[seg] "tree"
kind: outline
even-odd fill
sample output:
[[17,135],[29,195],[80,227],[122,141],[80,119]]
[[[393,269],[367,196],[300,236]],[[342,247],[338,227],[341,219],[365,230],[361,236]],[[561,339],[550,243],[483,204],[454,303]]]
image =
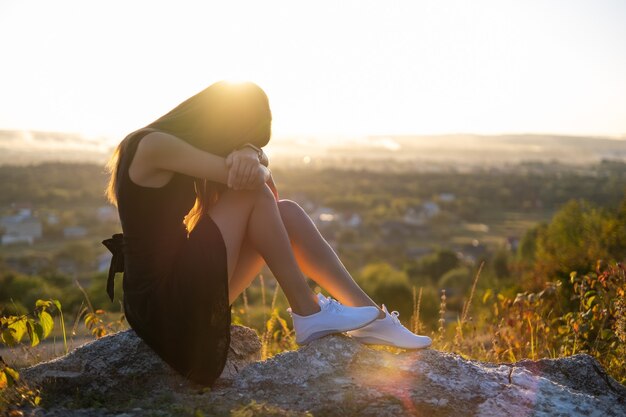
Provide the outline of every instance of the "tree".
[[605,244],[603,232],[605,228],[605,224],[609,218],[605,213],[584,200],[570,200],[557,212],[544,232],[538,236],[536,251],[536,267],[545,274],[546,280],[555,275],[564,279],[569,277],[570,272],[575,271],[582,273],[593,269],[598,258],[609,260],[610,256]]
[[426,276],[430,277],[431,282],[435,283],[448,271],[458,267],[460,263],[456,253],[449,249],[439,249],[434,253],[430,254],[411,264],[407,265],[406,269],[414,284],[417,278],[417,277]]
[[385,262],[378,262],[368,264],[360,271],[357,280],[363,289],[376,303],[380,304],[384,303],[389,311],[396,310],[404,317],[404,321],[408,323],[413,311],[412,294],[412,288],[409,280],[407,274],[394,268],[389,264]]

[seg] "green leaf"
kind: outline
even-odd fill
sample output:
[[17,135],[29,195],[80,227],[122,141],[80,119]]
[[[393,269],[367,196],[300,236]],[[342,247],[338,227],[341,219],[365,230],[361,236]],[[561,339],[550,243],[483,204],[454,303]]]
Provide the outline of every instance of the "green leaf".
[[14,383],[18,381],[20,377],[18,372],[8,366],[5,366],[3,370],[5,374],[9,377],[9,383],[10,387]]
[[585,305],[586,308],[590,308],[593,304],[594,301],[596,297],[596,295],[592,295],[586,300]]
[[37,323],[34,319],[29,319],[26,324],[29,337],[31,341],[31,345],[32,347],[36,346],[40,343],[41,337],[43,334],[43,329],[40,323]]
[[51,300],[54,304],[59,312],[61,312],[62,311],[61,304],[59,300],[54,299],[52,300]]
[[27,331],[26,326],[26,318],[21,318],[18,320],[14,320],[9,326],[9,330],[10,328],[13,332],[13,336],[18,343],[21,341],[24,335]]
[[10,347],[12,347],[18,342],[15,338],[14,331],[9,328],[5,328],[0,334],[0,340],[6,345]]
[[7,376],[4,371],[4,369],[0,370],[0,391],[8,387],[8,380]]
[[48,337],[54,326],[54,322],[51,315],[46,311],[42,311],[42,312],[38,314],[39,320],[42,327],[43,333],[42,338],[44,338]]
[[84,321],[87,328],[91,329],[96,322],[97,318],[97,317],[94,313],[88,313],[85,317]]
[[37,309],[38,308],[46,309],[51,307],[52,303],[52,302],[47,300],[43,300],[39,299],[40,300],[37,300],[35,305]]
[[482,301],[484,305],[491,297],[493,293],[491,289],[489,288],[487,289],[486,289],[484,294],[482,298]]
[[44,331],[43,328],[44,327],[40,324],[42,323],[35,322],[34,327],[34,331],[40,342],[43,338]]
[[599,337],[603,340],[607,340],[611,338],[612,335],[613,337],[613,331],[610,329],[603,329],[601,333],[601,337]]

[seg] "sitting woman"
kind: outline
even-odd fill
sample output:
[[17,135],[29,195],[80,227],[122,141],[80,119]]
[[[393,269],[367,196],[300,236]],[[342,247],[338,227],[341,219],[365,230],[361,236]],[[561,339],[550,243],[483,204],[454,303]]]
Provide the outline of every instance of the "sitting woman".
[[[155,121],[131,133],[120,142],[107,165],[111,175],[107,190],[108,199],[117,206],[123,231],[102,242],[113,252],[107,290],[112,300],[114,272],[123,272],[124,310],[129,324],[154,351],[175,369],[193,381],[211,386],[223,371],[230,343],[231,305],[267,263],[289,302],[297,343],[303,345],[327,334],[344,332],[364,343],[374,343],[407,348],[423,348],[432,344],[429,337],[412,334],[383,306],[382,311],[355,282],[304,210],[295,201],[279,198],[271,173],[268,159],[262,149],[270,140],[271,114],[267,95],[256,84],[217,82],[182,103]],[[307,282],[307,275],[337,299],[313,293]]]

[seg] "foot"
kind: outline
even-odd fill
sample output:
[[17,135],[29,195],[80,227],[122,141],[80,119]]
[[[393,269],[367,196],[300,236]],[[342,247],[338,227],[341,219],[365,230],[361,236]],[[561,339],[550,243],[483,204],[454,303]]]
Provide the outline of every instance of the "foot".
[[360,328],[374,321],[378,315],[379,309],[373,306],[366,306],[352,307],[343,305],[337,301],[330,297],[326,297],[320,293],[317,293],[318,303],[320,307],[320,311],[310,315],[304,316],[299,315],[293,312],[291,308],[286,308],[292,318],[296,337],[296,343],[299,345],[304,345],[314,340],[329,334],[335,333],[339,333]]
[[347,334],[364,344],[378,344],[410,349],[417,349],[429,347],[432,343],[431,338],[427,336],[417,335],[408,330],[398,319],[399,314],[396,310],[389,313],[385,305],[381,304],[385,317],[383,318],[374,320],[373,322],[361,328],[347,332]]

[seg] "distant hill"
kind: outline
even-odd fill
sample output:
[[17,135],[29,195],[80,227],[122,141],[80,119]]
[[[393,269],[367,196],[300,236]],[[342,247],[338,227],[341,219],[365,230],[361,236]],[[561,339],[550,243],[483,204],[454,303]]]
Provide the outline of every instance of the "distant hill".
[[104,139],[91,139],[78,134],[57,132],[10,130],[0,130],[0,165],[8,164],[19,165],[36,163],[46,161],[60,161],[104,163],[114,148]]
[[[334,139],[330,138],[301,137],[273,138],[266,148],[272,162],[282,166],[297,164],[356,166],[365,165],[386,167],[391,159],[396,161],[398,166],[414,169],[435,169],[448,166],[460,167],[489,166],[499,166],[531,161],[549,162],[554,161],[570,164],[586,164],[606,160],[626,161],[626,136],[621,139],[610,138],[530,134],[508,135],[486,135],[453,134],[449,135],[406,135],[372,136]],[[60,161],[105,163],[113,150],[114,142],[107,138],[88,138],[79,134],[56,132],[0,130],[0,164],[27,164],[45,161]]]
[[410,136],[406,135],[372,136],[354,139],[346,139],[318,143],[314,140],[288,139],[276,144],[273,161],[280,161],[281,165],[286,164],[302,164],[305,157],[309,164],[324,165],[343,165],[350,164],[387,167],[393,159],[396,169],[426,170],[437,170],[452,167],[459,169],[478,167],[504,166],[526,162],[557,162],[565,164],[590,164],[605,160],[626,161],[626,137],[619,139],[600,137],[587,137],[525,134],[521,135],[484,135],[457,134],[453,135]]

